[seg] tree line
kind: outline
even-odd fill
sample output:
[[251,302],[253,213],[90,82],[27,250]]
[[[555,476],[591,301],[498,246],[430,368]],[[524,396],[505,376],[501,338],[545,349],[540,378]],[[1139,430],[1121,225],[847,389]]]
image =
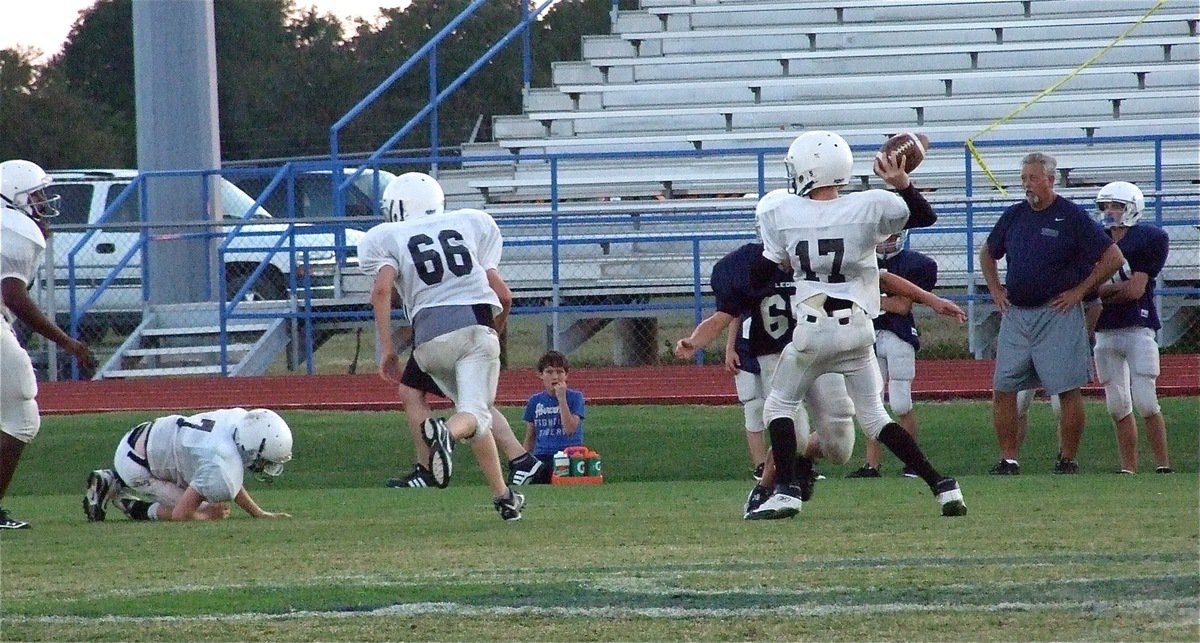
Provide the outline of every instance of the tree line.
[[[328,128],[469,5],[471,0],[415,0],[405,9],[386,8],[377,22],[358,21],[347,29],[334,15],[296,8],[295,0],[214,0],[214,14],[221,155],[227,161],[328,154]],[[62,51],[41,65],[35,62],[38,52],[21,48],[0,50],[0,150],[0,159],[29,158],[48,168],[95,167],[136,167],[132,0],[99,0],[74,23]],[[515,41],[460,88],[439,110],[440,143],[444,146],[465,142],[480,121],[477,140],[489,140],[492,115],[520,113],[522,96],[521,46]],[[581,35],[608,32],[610,0],[559,0],[533,29],[533,86],[549,86],[551,61],[579,59]],[[344,153],[373,151],[428,102],[428,70],[422,63],[342,131],[340,147]],[[439,88],[448,85],[519,21],[520,5],[512,0],[492,0],[461,25],[438,50]],[[428,148],[428,128],[418,127],[398,144],[405,149]]]

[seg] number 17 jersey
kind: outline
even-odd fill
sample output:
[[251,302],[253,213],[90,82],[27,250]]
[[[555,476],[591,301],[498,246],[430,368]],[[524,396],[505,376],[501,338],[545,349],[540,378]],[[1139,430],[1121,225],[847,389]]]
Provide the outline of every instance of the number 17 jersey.
[[900,196],[883,190],[870,190],[848,194],[831,200],[819,201],[776,190],[764,196],[758,203],[756,215],[764,243],[764,257],[777,263],[789,260],[795,277],[795,293],[792,300],[793,306],[819,294],[850,301],[858,305],[873,318],[880,314],[879,276],[875,245],[904,228],[909,216],[908,206]]
[[473,209],[460,209],[438,215],[426,216],[405,221],[379,224],[370,229],[358,244],[358,255],[361,269],[368,275],[374,275],[385,266],[390,265],[398,272],[397,288],[411,320],[425,308],[443,306],[489,304],[497,314],[501,309],[499,299],[489,284],[486,271],[497,268],[502,254],[503,239],[495,221],[485,212]]

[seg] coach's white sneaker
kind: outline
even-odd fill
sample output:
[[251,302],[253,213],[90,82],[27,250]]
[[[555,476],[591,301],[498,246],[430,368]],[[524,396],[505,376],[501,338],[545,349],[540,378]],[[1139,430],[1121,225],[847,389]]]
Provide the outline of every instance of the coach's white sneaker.
[[943,477],[935,486],[934,491],[937,501],[941,507],[943,516],[961,516],[966,515],[967,511],[961,490],[955,479],[950,477]]
[[802,502],[797,493],[791,496],[791,492],[777,491],[755,509],[748,512],[745,517],[748,520],[771,520],[791,518],[801,512]]

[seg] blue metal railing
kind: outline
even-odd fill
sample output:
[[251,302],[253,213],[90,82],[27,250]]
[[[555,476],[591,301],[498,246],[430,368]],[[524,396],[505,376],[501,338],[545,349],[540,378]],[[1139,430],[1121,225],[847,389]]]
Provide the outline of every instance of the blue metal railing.
[[[488,0],[475,0],[348,112],[330,127],[330,161],[336,166],[340,160],[340,132],[353,120],[421,62],[428,62],[429,102],[370,155],[364,164],[369,165],[377,162],[424,119],[429,117],[430,137],[430,156],[435,166],[440,155],[438,120],[438,108],[447,98],[518,36],[522,36],[522,63],[524,88],[529,89],[532,75],[530,27],[555,0],[540,0],[531,11],[529,2],[520,2],[520,21],[487,50],[484,54],[444,88],[439,90],[437,49],[462,23],[473,15]],[[344,206],[343,191],[362,173],[360,168],[347,176],[334,176],[334,196],[335,212],[342,213]]]
[[[630,210],[623,213],[619,205],[610,204],[604,213],[573,215],[562,212],[561,163],[603,159],[648,158],[752,157],[755,163],[760,194],[767,187],[767,158],[782,158],[783,148],[755,148],[736,150],[699,150],[644,152],[608,152],[521,155],[522,161],[543,160],[547,163],[549,201],[526,216],[499,218],[502,229],[522,231],[517,235],[506,234],[506,248],[544,248],[550,295],[544,303],[523,305],[514,311],[518,314],[550,313],[557,325],[557,315],[614,310],[693,309],[698,320],[703,308],[704,268],[701,246],[703,242],[752,238],[753,205],[748,201],[743,208],[701,214],[672,212],[673,207],[686,206],[687,199],[661,202],[661,213]],[[601,304],[581,307],[561,296],[564,290],[579,290],[563,276],[564,250],[574,245],[632,243],[685,243],[691,246],[689,303]],[[973,163],[964,149],[965,197],[936,203],[941,219],[935,228],[914,231],[909,243],[925,234],[956,234],[965,239],[963,254],[968,292],[950,297],[966,304],[973,319],[976,315],[975,305],[989,301],[986,292],[976,292],[980,283],[973,250],[1001,211],[1018,198],[977,197],[973,188]],[[1025,149],[1094,144],[1103,142],[1136,143],[1153,146],[1157,191],[1147,192],[1148,220],[1167,228],[1187,228],[1200,223],[1200,219],[1186,214],[1198,211],[1196,194],[1163,194],[1163,141],[1200,140],[1196,135],[1062,139],[1031,139],[976,142],[980,148],[1019,147]],[[229,302],[222,304],[221,321],[223,329],[231,320],[256,316],[237,307],[253,283],[267,271],[270,256],[289,252],[293,266],[305,263],[306,251],[295,244],[296,223],[288,223],[285,230],[262,235],[271,239],[251,248],[231,248],[234,237],[246,235],[246,221],[225,224],[219,254],[263,251],[264,256]],[[68,259],[72,334],[78,335],[81,320],[138,252],[144,252],[150,233],[144,225],[137,247],[124,253],[114,270],[81,305],[76,301],[76,255],[95,231],[91,232],[72,247]],[[347,165],[315,162],[290,163],[273,170],[253,170],[260,174],[272,172],[272,178],[244,216],[254,213],[272,192],[291,183],[297,173],[317,169],[340,171]],[[136,192],[140,197],[143,224],[146,211],[146,179],[159,175],[194,175],[209,177],[215,172],[169,172],[140,175],[107,207],[103,222]],[[630,223],[636,220],[645,224],[683,224],[694,219],[725,227],[729,232],[687,232],[667,234],[640,234]],[[329,316],[304,304],[287,315],[307,324],[310,335],[313,323]],[[311,302],[311,291],[292,274],[287,285],[298,301]],[[378,158],[374,165],[385,163],[410,164],[431,162],[435,157]],[[1159,283],[1162,296],[1195,296],[1200,291],[1166,287]],[[369,321],[371,314],[365,304],[361,310],[336,313],[344,318]],[[222,259],[217,270],[217,292],[225,294],[228,279]],[[143,300],[151,276],[143,260]],[[935,148],[959,149],[958,143],[935,143]],[[312,369],[311,338],[305,356]],[[209,181],[201,181],[206,199]],[[855,146],[857,152],[867,151],[867,146]],[[477,157],[510,160],[516,157]],[[610,232],[597,232],[607,227],[618,228]]]
[[[164,177],[194,177],[198,180],[203,213],[211,210],[210,179],[221,172],[210,171],[157,171],[138,174],[110,201],[102,215],[80,237],[67,252],[66,261],[69,316],[68,330],[72,336],[81,337],[86,318],[135,260],[139,259],[141,295],[138,305],[144,312],[152,277],[145,252],[156,233],[148,221],[148,181]],[[216,299],[220,321],[220,352],[223,373],[227,373],[227,324],[232,319],[249,316],[236,311],[238,305],[266,272],[280,253],[286,253],[288,265],[298,269],[288,270],[288,290],[306,303],[306,308],[311,308],[312,288],[309,254],[327,250],[344,256],[344,227],[335,228],[340,237],[335,245],[297,247],[296,234],[319,232],[325,229],[306,224],[299,231],[295,223],[275,222],[276,229],[268,231],[244,231],[252,215],[260,210],[263,199],[274,190],[293,169],[287,164],[277,172],[262,195],[244,212],[236,213],[237,219],[197,226],[195,231],[172,232],[172,239],[223,238],[217,249],[217,283],[208,285],[209,299]],[[79,302],[80,280],[80,256],[116,213],[123,208],[135,193],[139,199],[139,224],[136,230],[138,237],[121,255],[83,301]],[[247,257],[256,262],[237,292],[226,299],[228,278],[225,260],[228,254],[247,262]],[[274,240],[258,245],[247,245],[245,239],[252,236],[267,237]],[[72,378],[79,379],[80,372],[77,360],[72,360]],[[133,227],[128,224],[106,226],[112,229]],[[297,283],[297,272],[305,275],[304,283]],[[208,229],[208,225],[220,226],[217,230]],[[305,317],[301,311],[291,316]],[[240,239],[238,247],[230,246]]]

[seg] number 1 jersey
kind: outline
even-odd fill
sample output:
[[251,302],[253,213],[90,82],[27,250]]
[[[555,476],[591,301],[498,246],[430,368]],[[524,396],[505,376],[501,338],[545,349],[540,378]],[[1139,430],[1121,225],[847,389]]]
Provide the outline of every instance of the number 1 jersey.
[[796,288],[792,302],[793,306],[819,294],[850,301],[861,307],[873,318],[880,314],[879,274],[875,250],[876,244],[904,228],[909,216],[909,208],[900,196],[883,190],[871,190],[853,193],[826,201],[815,200],[776,190],[764,196],[757,205],[756,217],[764,242],[764,257],[777,263],[789,261],[793,270]]
[[361,269],[369,275],[374,275],[387,264],[395,268],[399,277],[397,287],[410,319],[423,309],[440,306],[490,304],[497,313],[502,309],[499,300],[489,284],[486,271],[497,268],[502,254],[503,239],[495,221],[485,212],[473,209],[459,209],[439,215],[420,217],[406,221],[379,224],[370,229],[358,244],[358,256]]

